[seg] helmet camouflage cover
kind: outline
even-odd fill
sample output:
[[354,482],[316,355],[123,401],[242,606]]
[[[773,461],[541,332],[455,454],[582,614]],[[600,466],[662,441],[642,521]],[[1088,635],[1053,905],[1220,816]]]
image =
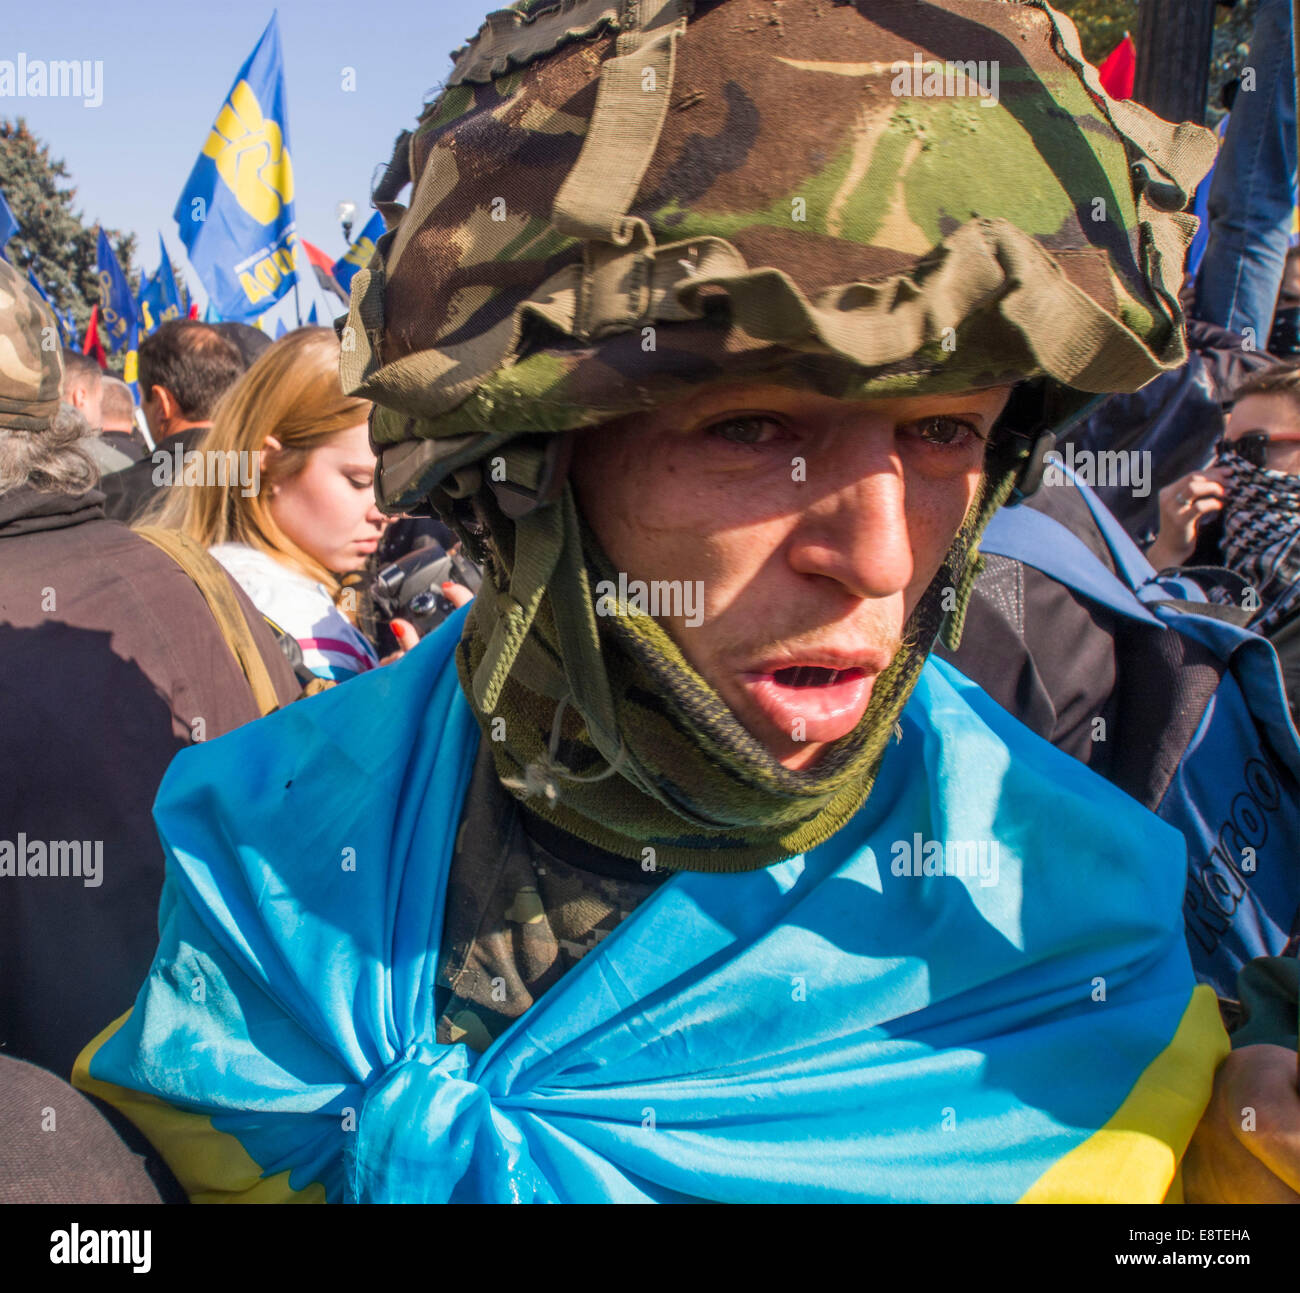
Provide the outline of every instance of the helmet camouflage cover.
[[[555,466],[558,436],[659,405],[719,377],[760,376],[851,400],[1028,383],[1058,394],[1057,411],[1094,393],[1133,391],[1186,358],[1178,288],[1195,221],[1184,209],[1215,154],[1212,133],[1107,98],[1070,22],[1041,0],[528,0],[489,17],[389,168],[413,182],[409,208],[382,202],[388,230],[353,284],[340,368],[346,390],[372,400],[380,504],[393,511],[471,504],[491,535],[489,575],[469,621],[459,664],[476,715],[521,714],[526,734],[496,752],[503,779],[572,833],[633,857],[642,838],[659,843],[668,865],[753,866],[820,841],[862,803],[885,740],[941,623],[937,590],[958,587],[958,628],[980,531],[1013,485],[1017,460],[990,461],[981,493],[910,627],[919,645],[879,680],[861,733],[844,739],[814,777],[774,767],[645,615],[595,623],[587,573],[602,561]],[[721,764],[741,764],[770,801],[760,814],[728,798],[707,802],[650,768],[644,749],[674,739],[654,717],[655,739],[629,740],[627,692],[611,639],[663,693],[694,693],[676,725]],[[611,770],[665,809],[656,827],[611,803],[583,812],[596,787],[558,794],[547,776],[563,734],[573,771]],[[525,686],[513,666],[522,660],[543,681]]]
[[51,312],[11,264],[0,259],[0,430],[47,431],[59,409],[63,371],[57,331]]
[[[793,352],[838,356],[853,365],[852,395],[967,389],[1042,375],[1083,392],[1133,391],[1186,357],[1177,292],[1195,218],[1184,213],[1191,189],[1213,160],[1213,137],[1199,126],[1167,124],[1135,103],[1111,101],[1081,54],[1073,24],[1037,0],[872,0],[855,6],[826,0],[744,0],[690,5],[683,0],[537,0],[491,15],[409,138],[410,209],[387,208],[391,226],[369,268],[355,279],[344,378],[350,390],[380,403],[373,434],[384,456],[383,497],[393,506],[421,501],[446,467],[447,438],[572,430],[656,404],[724,371],[771,371]],[[719,297],[732,326],[718,327]]]

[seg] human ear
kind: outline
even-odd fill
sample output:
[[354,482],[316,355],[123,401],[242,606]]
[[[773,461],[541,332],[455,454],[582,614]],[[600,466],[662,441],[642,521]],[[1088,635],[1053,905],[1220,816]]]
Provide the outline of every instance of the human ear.
[[160,414],[162,421],[169,421],[176,418],[179,414],[179,404],[172,392],[163,386],[153,386],[151,392],[159,407]]
[[[268,454],[281,451],[283,446],[276,437],[269,435],[265,437],[263,448],[259,452],[259,473],[265,473]],[[272,495],[278,493],[278,486],[273,484],[270,491]]]

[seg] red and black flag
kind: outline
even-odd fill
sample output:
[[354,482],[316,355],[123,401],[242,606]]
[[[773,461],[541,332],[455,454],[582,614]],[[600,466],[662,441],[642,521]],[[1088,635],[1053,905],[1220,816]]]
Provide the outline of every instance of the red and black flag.
[[333,275],[333,261],[327,254],[303,238],[300,245],[305,250],[322,290],[334,294],[346,305],[350,303],[349,294],[340,285]]

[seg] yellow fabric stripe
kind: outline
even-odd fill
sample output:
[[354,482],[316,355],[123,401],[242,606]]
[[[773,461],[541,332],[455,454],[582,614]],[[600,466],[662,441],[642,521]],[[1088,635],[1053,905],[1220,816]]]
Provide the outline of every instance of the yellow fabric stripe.
[[1095,1202],[1099,1203],[1158,1202],[1179,1197],[1178,1169],[1183,1153],[1209,1101],[1214,1072],[1230,1050],[1213,989],[1201,984],[1195,988],[1173,1039],[1145,1070],[1108,1122],[1049,1168],[1019,1200],[1023,1203]]
[[210,1117],[182,1111],[164,1103],[157,1097],[105,1082],[91,1076],[89,1068],[96,1052],[123,1026],[131,1014],[129,1010],[95,1037],[79,1054],[72,1073],[72,1085],[111,1104],[129,1118],[160,1153],[193,1203],[326,1203],[324,1187],[318,1181],[297,1192],[289,1186],[289,1169],[264,1179],[262,1171],[237,1138],[214,1127]]

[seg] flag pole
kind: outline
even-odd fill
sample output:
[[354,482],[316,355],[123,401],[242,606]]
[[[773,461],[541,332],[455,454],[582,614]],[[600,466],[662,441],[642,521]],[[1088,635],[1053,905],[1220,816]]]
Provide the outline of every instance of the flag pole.
[[152,454],[156,446],[149,429],[147,420],[141,407],[137,405],[133,410],[132,421],[141,434],[149,450]]
[[297,326],[302,328],[303,324],[299,294],[299,276],[295,272],[294,285],[295,310],[297,318]]

